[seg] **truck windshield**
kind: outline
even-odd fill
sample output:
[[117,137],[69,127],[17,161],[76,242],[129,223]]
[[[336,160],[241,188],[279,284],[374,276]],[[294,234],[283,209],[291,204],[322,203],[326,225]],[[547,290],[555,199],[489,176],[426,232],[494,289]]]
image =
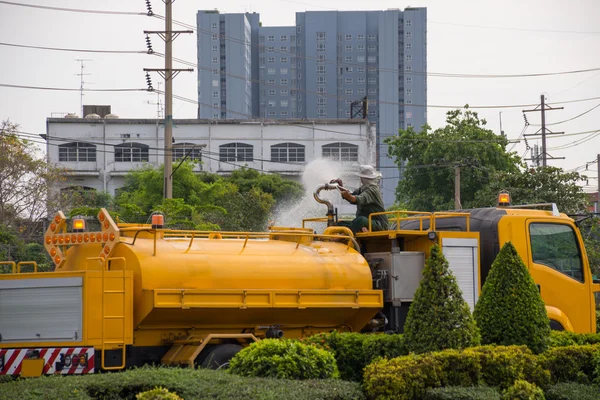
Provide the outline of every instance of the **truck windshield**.
[[580,282],[584,282],[583,265],[576,235],[572,228],[568,225],[548,223],[532,223],[529,227],[531,242],[532,257],[534,262],[540,264],[550,267]]

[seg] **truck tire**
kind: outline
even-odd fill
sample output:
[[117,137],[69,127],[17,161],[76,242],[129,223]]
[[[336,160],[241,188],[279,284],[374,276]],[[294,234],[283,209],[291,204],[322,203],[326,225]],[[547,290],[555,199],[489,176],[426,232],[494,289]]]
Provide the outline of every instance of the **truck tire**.
[[216,370],[228,368],[229,362],[241,349],[242,351],[242,346],[235,344],[222,344],[218,345],[208,353],[201,363],[202,368],[212,369]]

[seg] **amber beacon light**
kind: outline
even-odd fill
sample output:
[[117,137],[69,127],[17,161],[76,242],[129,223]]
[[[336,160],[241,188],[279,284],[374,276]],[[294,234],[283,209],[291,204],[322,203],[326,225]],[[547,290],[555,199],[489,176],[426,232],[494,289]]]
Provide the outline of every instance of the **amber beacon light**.
[[73,232],[84,232],[86,226],[85,221],[83,218],[74,218],[72,222],[72,228]]
[[153,214],[152,217],[152,228],[155,229],[159,229],[164,227],[164,216],[161,214]]
[[509,192],[505,191],[503,191],[498,194],[498,206],[510,206],[511,202],[511,200]]

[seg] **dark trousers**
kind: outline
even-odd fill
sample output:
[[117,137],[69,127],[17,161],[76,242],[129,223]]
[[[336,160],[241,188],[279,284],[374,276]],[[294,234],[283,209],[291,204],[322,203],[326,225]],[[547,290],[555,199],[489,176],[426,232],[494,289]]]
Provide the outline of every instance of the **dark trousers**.
[[[355,218],[355,219],[351,221],[340,221],[335,225],[342,226],[350,228],[354,234],[362,232],[363,227],[368,229],[369,225],[369,221],[367,217],[361,216]],[[377,221],[371,220],[371,227],[372,231],[377,231],[382,230]]]

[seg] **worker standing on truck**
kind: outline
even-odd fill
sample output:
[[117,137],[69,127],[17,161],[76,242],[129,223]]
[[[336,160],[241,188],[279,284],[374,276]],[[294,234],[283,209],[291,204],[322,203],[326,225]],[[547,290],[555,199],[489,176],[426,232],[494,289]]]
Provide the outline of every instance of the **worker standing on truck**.
[[[369,216],[371,213],[384,212],[385,210],[378,182],[381,177],[381,173],[375,170],[374,166],[368,165],[360,165],[358,175],[360,177],[361,187],[353,192],[343,187],[342,179],[338,178],[333,180],[329,183],[338,183],[342,198],[357,206],[356,218],[352,221],[340,221],[336,225],[349,227],[355,234],[359,232],[368,232],[369,222]],[[375,231],[388,230],[388,220],[386,215],[377,215],[371,218],[371,230]]]

